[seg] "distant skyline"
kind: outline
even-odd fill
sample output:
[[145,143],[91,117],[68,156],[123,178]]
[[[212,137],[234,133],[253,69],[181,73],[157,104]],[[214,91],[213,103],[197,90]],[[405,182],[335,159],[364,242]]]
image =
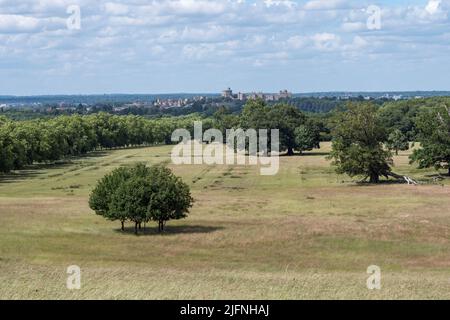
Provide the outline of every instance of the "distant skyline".
[[[48,94],[26,95],[0,95],[0,103],[7,101],[13,101],[20,100],[20,98],[32,98],[34,97],[42,99],[47,97],[52,99],[60,97],[77,97],[94,98],[111,97],[120,98],[137,97],[141,98],[149,97],[153,98],[162,97],[160,98],[169,97],[171,98],[176,97],[181,98],[184,96],[193,97],[197,96],[218,97],[222,96],[222,92],[157,92],[155,93],[111,93],[89,94]],[[364,96],[378,97],[388,94],[391,96],[400,95],[404,97],[415,97],[420,96],[424,97],[437,96],[450,96],[450,90],[432,90],[428,91],[419,90],[415,91],[328,91],[306,92],[292,92],[292,95],[296,97],[315,97],[319,96],[334,97],[354,96],[355,97],[360,94]],[[256,93],[273,94],[278,94],[274,90],[262,92],[253,90],[248,92],[240,92],[246,94]],[[233,92],[233,94],[236,94],[241,91]]]
[[393,0],[389,1],[329,0],[292,1],[286,0],[165,0],[155,1],[133,0],[126,1],[112,0],[0,0],[0,95],[119,94],[205,93],[216,94],[229,87],[236,91],[249,92],[253,91],[274,92],[284,89],[297,93],[329,92],[444,91],[450,90],[450,0]]

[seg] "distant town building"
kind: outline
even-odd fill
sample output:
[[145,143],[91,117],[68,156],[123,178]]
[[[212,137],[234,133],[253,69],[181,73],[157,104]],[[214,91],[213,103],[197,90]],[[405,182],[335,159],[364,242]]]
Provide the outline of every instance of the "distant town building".
[[223,91],[222,93],[222,97],[225,98],[236,99],[241,101],[256,99],[261,99],[265,101],[278,101],[281,99],[288,99],[292,98],[292,93],[286,90],[281,90],[278,94],[270,93],[257,92],[245,93],[239,92],[236,96],[235,94],[234,96],[232,91],[229,87],[228,89]]
[[247,96],[248,99],[253,99],[253,100],[258,98],[258,95],[255,93],[249,93]]
[[279,95],[279,99],[288,99],[292,98],[292,93],[287,91],[288,90],[283,90],[281,91],[280,91]]
[[183,98],[175,99],[159,99],[161,98],[156,99],[153,103],[153,105],[162,109],[177,108],[192,106],[194,102],[203,102],[207,100],[207,98],[203,96],[197,96],[192,98],[187,98],[181,99]]
[[232,92],[231,88],[229,88],[225,90],[222,93],[222,97],[227,98],[233,98],[233,90]]

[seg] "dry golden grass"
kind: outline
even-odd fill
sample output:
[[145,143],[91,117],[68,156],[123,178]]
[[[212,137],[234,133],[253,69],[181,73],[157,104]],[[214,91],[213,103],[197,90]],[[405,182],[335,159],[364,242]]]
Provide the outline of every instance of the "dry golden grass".
[[[431,184],[432,171],[417,170],[407,164],[407,151],[396,158],[396,171],[409,174],[425,183],[419,186],[384,184],[378,186],[358,185],[347,177],[335,175],[324,156],[330,145],[324,145],[322,149],[302,157],[281,157],[280,174],[272,177],[259,176],[258,168],[239,166],[170,166],[191,185],[196,202],[189,219],[169,223],[166,235],[157,235],[153,225],[148,226],[146,234],[136,237],[130,230],[125,234],[119,233],[117,223],[106,221],[91,212],[87,204],[89,192],[99,178],[116,167],[138,161],[153,163],[169,161],[170,147],[161,147],[121,150],[94,155],[59,166],[51,166],[0,178],[0,298],[55,299],[89,298],[162,299],[231,299],[235,298],[260,299],[384,299],[450,299],[450,187],[448,181],[438,184]],[[78,292],[66,289],[66,267],[78,264],[82,270],[82,288]],[[367,267],[374,264],[382,269],[382,291],[371,291],[366,288]]]

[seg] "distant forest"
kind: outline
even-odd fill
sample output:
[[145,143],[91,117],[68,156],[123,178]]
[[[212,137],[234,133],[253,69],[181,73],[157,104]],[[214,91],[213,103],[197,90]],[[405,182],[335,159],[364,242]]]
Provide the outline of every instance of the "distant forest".
[[[36,100],[30,100],[30,103],[26,103],[22,105],[10,107],[0,107],[0,114],[8,117],[14,120],[27,120],[43,118],[49,118],[60,115],[83,114],[95,114],[101,112],[120,115],[137,115],[150,117],[173,116],[183,116],[193,114],[199,114],[203,116],[211,116],[219,109],[223,107],[227,108],[232,113],[239,114],[245,105],[245,101],[234,100],[215,97],[208,97],[204,100],[200,101],[194,101],[185,107],[161,108],[143,100],[137,100],[133,102],[148,103],[143,106],[130,105],[132,102],[124,98],[113,101],[109,101],[90,103],[80,103],[64,102],[63,104],[54,102],[42,103],[37,104]],[[301,111],[308,113],[327,113],[333,110],[343,108],[348,101],[359,102],[366,101],[368,97],[358,96],[344,99],[336,97],[296,97],[275,102],[268,102],[269,105],[274,105],[281,102],[294,106]],[[394,100],[385,98],[370,98],[370,101],[379,106]],[[131,96],[126,96],[129,100]]]

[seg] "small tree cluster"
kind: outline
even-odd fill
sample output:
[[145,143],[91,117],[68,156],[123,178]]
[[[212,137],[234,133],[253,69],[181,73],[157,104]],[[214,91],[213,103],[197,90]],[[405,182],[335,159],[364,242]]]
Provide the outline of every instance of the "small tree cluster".
[[160,165],[147,167],[141,163],[132,167],[122,167],[115,170],[101,179],[90,195],[89,204],[91,208],[98,214],[112,221],[120,221],[123,231],[126,220],[134,223],[136,235],[142,224],[151,221],[158,222],[158,228],[159,232],[163,231],[167,221],[186,218],[190,208],[192,207],[193,202],[188,185],[184,183],[181,179],[173,174],[170,169]]
[[301,153],[304,151],[308,151],[319,147],[320,139],[320,130],[317,125],[296,107],[288,104],[282,103],[271,106],[267,105],[263,100],[251,100],[245,105],[240,118],[240,125],[242,128],[269,129],[278,129],[280,136],[280,151],[287,151],[287,155],[293,155],[296,149]]

